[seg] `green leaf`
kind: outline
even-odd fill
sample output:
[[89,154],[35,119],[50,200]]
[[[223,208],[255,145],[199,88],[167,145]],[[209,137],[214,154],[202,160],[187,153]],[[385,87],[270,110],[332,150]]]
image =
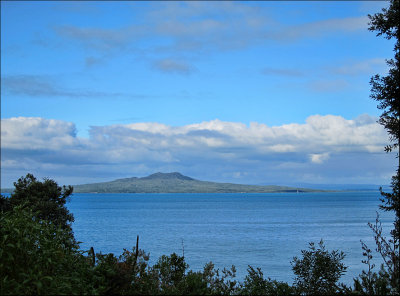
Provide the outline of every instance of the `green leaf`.
[[43,285],[40,281],[38,281],[34,282],[34,283],[39,290],[42,289]]

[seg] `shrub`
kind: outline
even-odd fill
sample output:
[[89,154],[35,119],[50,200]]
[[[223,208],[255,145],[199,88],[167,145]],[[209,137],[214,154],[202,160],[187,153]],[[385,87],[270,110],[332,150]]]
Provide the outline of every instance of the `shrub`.
[[309,250],[301,250],[302,255],[301,259],[294,257],[292,263],[291,261],[293,271],[296,276],[294,286],[299,293],[304,293],[308,295],[330,295],[341,291],[341,287],[338,285],[338,281],[342,275],[346,272],[347,267],[342,262],[345,256],[345,254],[336,250],[329,252],[325,249],[323,241],[321,240],[317,249],[314,243],[310,243]]
[[92,293],[93,291],[90,286],[90,276],[88,272],[88,262],[71,235],[70,232],[45,220],[37,219],[37,214],[22,206],[15,206],[13,210],[0,214],[0,294],[73,294]]
[[247,270],[249,275],[246,275],[240,294],[245,295],[291,295],[294,293],[294,289],[286,283],[273,280],[269,279],[264,279],[263,273],[260,268],[255,269],[250,265]]

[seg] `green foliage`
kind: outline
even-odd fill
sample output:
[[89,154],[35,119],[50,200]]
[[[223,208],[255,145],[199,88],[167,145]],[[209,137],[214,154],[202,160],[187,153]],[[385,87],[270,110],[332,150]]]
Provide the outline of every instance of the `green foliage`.
[[[396,243],[396,238],[391,238],[387,239],[383,234],[383,230],[379,216],[378,212],[375,224],[368,223],[374,234],[374,238],[376,243],[376,248],[377,252],[381,254],[383,261],[384,259],[385,266],[384,270],[387,270],[387,274],[389,278],[388,286],[390,287],[390,293],[398,294],[399,284],[400,278],[398,278],[400,271],[398,270],[399,266],[399,249],[398,240]],[[365,250],[364,246],[363,248],[364,252]],[[368,258],[367,261],[368,264]]]
[[11,210],[11,208],[10,199],[4,196],[0,195],[0,212],[5,212]]
[[132,252],[128,250],[124,249],[124,252],[117,258],[112,253],[104,255],[100,253],[96,254],[96,264],[93,269],[94,281],[94,286],[98,294],[103,295],[152,295],[159,294],[159,288],[157,275],[152,268],[148,266],[149,255],[139,249],[137,258],[135,248]]
[[240,294],[243,295],[293,295],[295,291],[293,288],[286,283],[273,280],[269,279],[264,279],[263,273],[260,268],[254,269],[251,265],[247,270],[249,274],[245,278],[242,289],[241,288]]
[[140,250],[136,259],[135,250],[131,252],[124,249],[124,253],[118,258],[111,254],[96,254],[97,261],[93,270],[94,288],[97,293],[101,295],[212,295],[231,295],[239,293],[239,285],[237,281],[230,280],[235,277],[235,271],[233,266],[231,270],[224,269],[221,275],[219,269],[214,269],[214,265],[211,263],[206,264],[202,272],[187,271],[188,266],[183,257],[179,256],[174,253],[169,256],[164,255],[160,257],[154,266],[148,266],[149,255]]
[[208,288],[208,284],[202,272],[194,272],[191,270],[186,274],[185,281],[185,289],[184,294],[187,295],[210,295],[211,293],[210,289]]
[[154,269],[158,276],[158,280],[160,284],[160,293],[168,295],[172,295],[181,294],[177,292],[184,290],[185,284],[185,273],[188,266],[185,261],[184,257],[178,256],[175,252],[169,256],[164,255],[159,258],[158,262],[154,265]]
[[224,268],[220,273],[220,270],[214,268],[214,263],[210,262],[205,265],[203,272],[203,278],[207,285],[207,294],[212,295],[232,295],[239,291],[240,287],[238,281],[234,280],[236,276],[236,269],[233,264],[230,269]]
[[98,263],[94,269],[94,285],[96,290],[100,295],[111,294],[123,294],[124,287],[120,287],[125,283],[125,276],[123,276],[118,267],[118,259],[111,253],[103,255],[102,253],[96,255]]
[[[394,58],[386,61],[389,68],[388,75],[384,76],[376,75],[371,78],[371,98],[375,100],[379,103],[377,107],[383,111],[379,119],[379,123],[384,126],[388,133],[389,137],[391,143],[384,148],[388,152],[398,148],[400,152],[400,29],[400,0],[391,0],[388,8],[384,8],[382,12],[374,14],[373,16],[369,15],[370,21],[369,31],[376,31],[378,36],[384,36],[387,40],[395,39],[394,46]],[[378,220],[375,225],[369,225],[373,230],[377,247],[377,251],[381,254],[391,279],[392,293],[400,293],[400,186],[400,163],[399,152],[397,152],[397,157],[399,161],[396,174],[392,178],[392,193],[385,193],[380,189],[382,197],[382,204],[380,208],[386,211],[391,211],[395,213],[394,229],[391,232],[391,239],[386,239],[382,234],[382,229]]]
[[354,294],[369,295],[391,295],[390,282],[390,277],[389,273],[385,269],[383,263],[379,272],[378,273],[374,272],[370,272],[362,271],[362,274],[358,278],[354,279]]
[[11,211],[1,213],[0,218],[0,295],[15,294],[79,294],[92,292],[88,279],[87,260],[79,250],[70,232],[44,220],[37,219],[37,214],[22,206],[17,206]]
[[354,291],[356,294],[369,295],[390,295],[390,280],[389,275],[385,269],[383,263],[381,266],[381,270],[377,273],[373,271],[375,264],[372,263],[372,258],[373,258],[371,249],[369,249],[365,243],[361,241],[363,252],[363,256],[366,258],[361,262],[367,265],[368,269],[367,271],[363,270],[361,274],[356,278],[354,280]]
[[1,284],[0,282],[1,294],[72,294],[93,293],[91,286],[91,272],[89,268],[89,262],[80,249],[74,238],[70,223],[74,220],[65,206],[68,197],[72,192],[72,187],[59,187],[55,181],[46,179],[42,182],[38,181],[33,175],[29,174],[14,183],[15,189],[10,198],[1,197],[0,202],[1,208],[0,217],[1,221],[0,262]]
[[307,295],[328,295],[337,293],[341,291],[341,287],[338,285],[338,281],[342,275],[346,272],[347,267],[342,262],[345,256],[345,254],[336,250],[329,252],[325,249],[323,241],[321,239],[318,249],[314,243],[310,243],[309,250],[301,250],[302,258],[293,257],[292,266],[293,271],[296,276],[294,286],[299,293],[304,293]]
[[369,31],[377,31],[377,37],[382,35],[389,40],[393,38],[395,39],[394,51],[395,53],[394,58],[387,61],[389,68],[389,72],[387,76],[374,75],[371,79],[371,98],[379,102],[378,108],[384,111],[383,112],[380,117],[379,122],[383,125],[390,135],[390,140],[394,143],[386,147],[387,152],[398,147],[400,139],[400,71],[399,67],[400,61],[400,33],[399,29],[400,25],[400,0],[391,0],[389,8],[384,8],[381,13],[377,13],[373,16],[369,15],[370,21]]
[[32,174],[27,174],[26,177],[21,177],[18,182],[14,182],[15,189],[9,200],[10,205],[9,209],[21,205],[30,208],[36,216],[37,219],[45,220],[62,228],[71,230],[71,224],[74,220],[73,216],[65,206],[67,199],[72,193],[73,189],[71,186],[65,187],[59,187],[55,181],[46,178],[43,182],[38,181]]

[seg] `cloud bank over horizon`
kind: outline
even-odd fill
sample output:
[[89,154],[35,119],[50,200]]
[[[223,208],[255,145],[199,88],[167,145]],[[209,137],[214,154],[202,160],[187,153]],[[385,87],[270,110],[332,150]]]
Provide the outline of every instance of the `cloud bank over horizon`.
[[294,183],[387,184],[396,169],[394,155],[383,153],[388,138],[383,128],[375,122],[381,111],[370,97],[370,78],[375,74],[386,75],[388,68],[385,61],[393,55],[393,41],[378,37],[368,30],[368,14],[373,14],[387,6],[387,2],[327,1],[320,2],[304,1],[287,3],[278,1],[244,2],[228,1],[210,2],[91,1],[83,3],[50,1],[2,1],[1,6],[1,57],[2,61],[1,86],[2,133],[1,138],[1,186],[10,187],[15,180],[29,172],[40,178],[49,177],[63,184],[82,184],[161,172],[177,171],[196,179],[223,182],[287,185]]
[[384,129],[376,122],[377,118],[364,114],[352,119],[346,119],[341,116],[329,115],[313,115],[308,117],[304,124],[294,123],[275,126],[268,126],[262,123],[252,122],[247,125],[243,123],[222,121],[218,119],[179,126],[174,126],[153,122],[147,122],[98,126],[90,126],[88,138],[77,136],[76,127],[73,122],[35,117],[14,117],[1,120],[2,157],[1,161],[2,179],[2,187],[11,187],[13,182],[23,175],[30,172],[41,178],[46,177],[54,179],[63,184],[79,184],[106,181],[114,179],[135,176],[144,176],[158,171],[165,172],[178,171],[186,175],[202,180],[254,184],[274,184],[281,185],[299,183],[388,184],[393,171],[393,156],[383,152],[383,148],[388,142],[388,137]]

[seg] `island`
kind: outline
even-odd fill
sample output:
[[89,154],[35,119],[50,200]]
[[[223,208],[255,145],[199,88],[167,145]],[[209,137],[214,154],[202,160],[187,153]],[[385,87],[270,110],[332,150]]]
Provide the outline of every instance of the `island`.
[[322,192],[322,190],[271,185],[266,186],[237,184],[229,183],[221,183],[197,180],[177,172],[167,173],[160,172],[141,178],[135,177],[128,178],[113,180],[115,181],[78,185],[74,185],[74,192],[77,193],[267,193],[290,192],[298,193],[305,192]]

